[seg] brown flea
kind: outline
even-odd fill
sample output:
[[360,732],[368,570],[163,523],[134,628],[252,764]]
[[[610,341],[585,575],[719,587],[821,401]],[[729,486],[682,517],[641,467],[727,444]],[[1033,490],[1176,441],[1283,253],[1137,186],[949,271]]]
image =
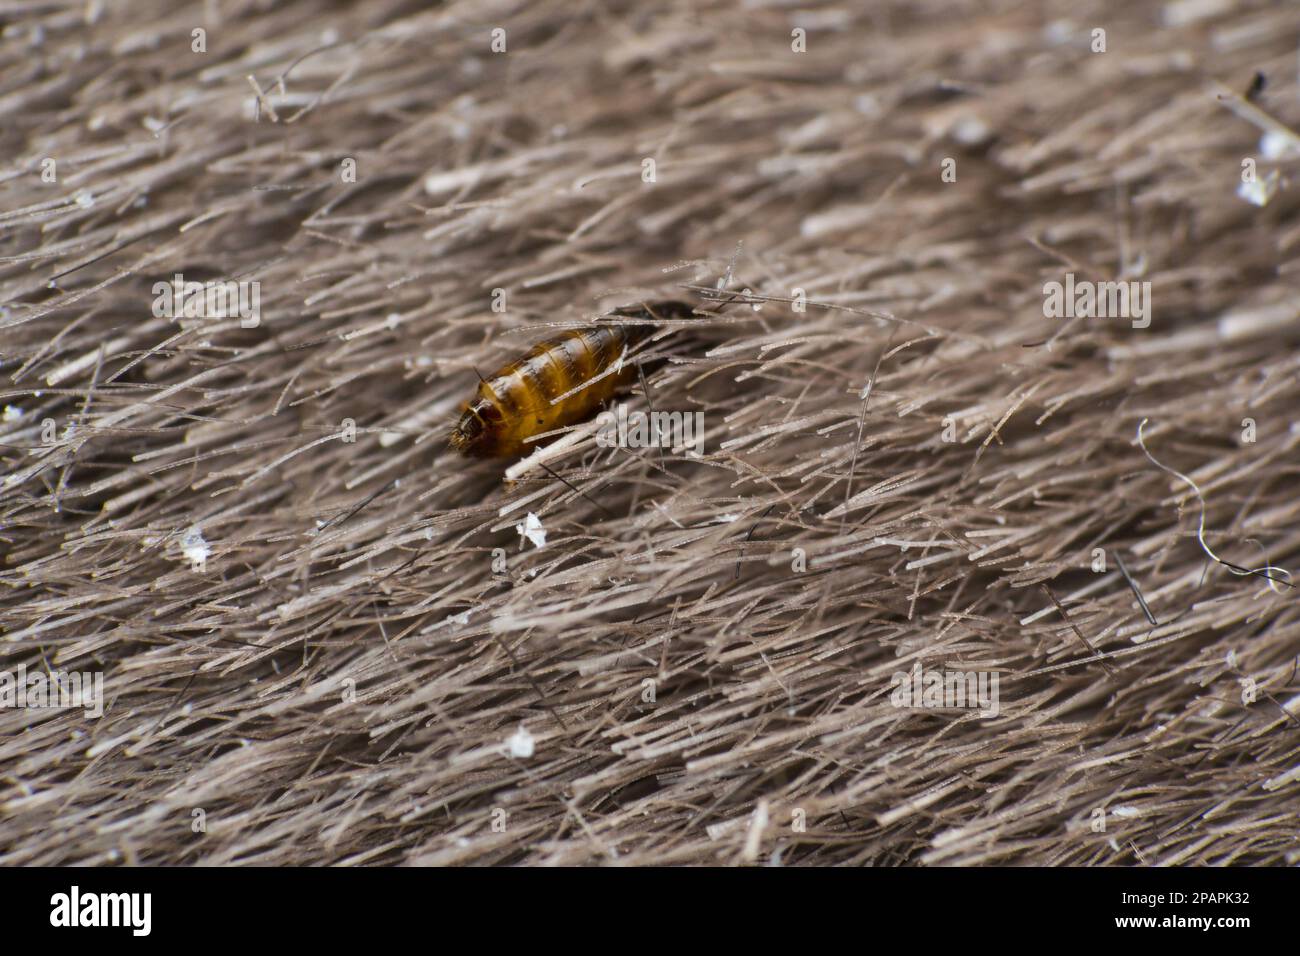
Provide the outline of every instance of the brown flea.
[[[605,325],[569,331],[537,343],[526,354],[485,378],[481,378],[474,398],[464,405],[462,416],[450,435],[450,444],[466,456],[481,457],[519,456],[534,447],[533,436],[585,421],[606,402],[637,379],[636,365],[628,361],[620,370],[601,376],[657,330],[648,325]],[[691,304],[669,301],[614,309],[612,315],[650,320],[691,318],[694,313]]]

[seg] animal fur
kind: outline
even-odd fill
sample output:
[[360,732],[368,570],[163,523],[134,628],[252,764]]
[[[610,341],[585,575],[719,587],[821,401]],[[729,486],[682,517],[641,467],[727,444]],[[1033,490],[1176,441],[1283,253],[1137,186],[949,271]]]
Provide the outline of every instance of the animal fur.
[[[0,709],[0,862],[7,864],[1293,864],[1300,861],[1300,614],[1285,569],[1299,566],[1296,156],[1298,10],[1286,4],[1169,2],[531,3],[91,2],[9,5],[0,57],[3,506],[0,510],[0,668],[102,673],[105,711]],[[460,460],[445,436],[478,379],[542,338],[632,302],[692,298],[728,274],[729,289],[759,293],[693,330],[664,328],[648,405],[705,414],[705,454],[597,446],[590,422],[558,440],[542,468]],[[999,676],[998,716],[895,706],[893,677],[916,666]],[[1150,282],[1151,322],[1045,316],[1045,284],[1075,280]],[[261,320],[154,315],[155,289],[175,278],[258,282]]]

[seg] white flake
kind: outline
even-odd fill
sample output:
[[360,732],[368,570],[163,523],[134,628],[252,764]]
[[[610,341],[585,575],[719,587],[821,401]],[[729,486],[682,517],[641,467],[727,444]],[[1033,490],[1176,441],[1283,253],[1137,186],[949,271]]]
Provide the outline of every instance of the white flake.
[[211,554],[210,547],[198,529],[190,529],[182,539],[181,546],[184,556],[194,565],[202,566]]
[[523,523],[516,524],[516,530],[521,536],[526,538],[537,548],[543,548],[546,543],[546,532],[540,520],[535,513],[528,512]]
[[533,756],[535,749],[535,739],[524,726],[520,725],[519,729],[507,740],[510,756],[518,758],[529,758]]
[[1241,182],[1237,188],[1237,195],[1246,201],[1260,207],[1266,206],[1276,193],[1279,185],[1279,176],[1276,169],[1266,177],[1249,182]]

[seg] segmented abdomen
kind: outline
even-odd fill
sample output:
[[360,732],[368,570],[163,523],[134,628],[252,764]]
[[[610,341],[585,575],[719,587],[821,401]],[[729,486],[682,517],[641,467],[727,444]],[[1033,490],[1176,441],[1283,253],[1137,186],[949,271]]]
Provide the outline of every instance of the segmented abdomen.
[[518,439],[584,420],[635,377],[635,367],[628,362],[622,369],[592,382],[599,374],[613,367],[635,343],[629,327],[605,326],[587,330],[578,330],[537,344],[524,357],[506,366],[489,383],[480,383],[480,395],[490,387],[504,413],[504,421],[517,423]]
[[[586,420],[612,397],[637,379],[637,367],[629,360],[634,348],[656,331],[652,324],[632,325],[605,325],[567,332],[537,343],[521,358],[506,365],[480,383],[451,437],[452,444],[467,455],[489,457],[524,454],[537,446],[528,438]],[[652,313],[643,308],[614,310],[616,315],[650,318],[679,318],[691,316],[691,306],[675,302],[655,304]],[[601,373],[616,366],[623,359],[623,367],[601,377]]]

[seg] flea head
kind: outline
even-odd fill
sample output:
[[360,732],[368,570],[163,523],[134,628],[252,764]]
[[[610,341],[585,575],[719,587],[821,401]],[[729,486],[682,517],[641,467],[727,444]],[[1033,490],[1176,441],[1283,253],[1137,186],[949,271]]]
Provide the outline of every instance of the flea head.
[[462,415],[450,434],[449,443],[464,455],[476,457],[487,457],[495,455],[495,438],[496,430],[492,425],[499,420],[499,413],[493,405],[480,399],[464,406]]

